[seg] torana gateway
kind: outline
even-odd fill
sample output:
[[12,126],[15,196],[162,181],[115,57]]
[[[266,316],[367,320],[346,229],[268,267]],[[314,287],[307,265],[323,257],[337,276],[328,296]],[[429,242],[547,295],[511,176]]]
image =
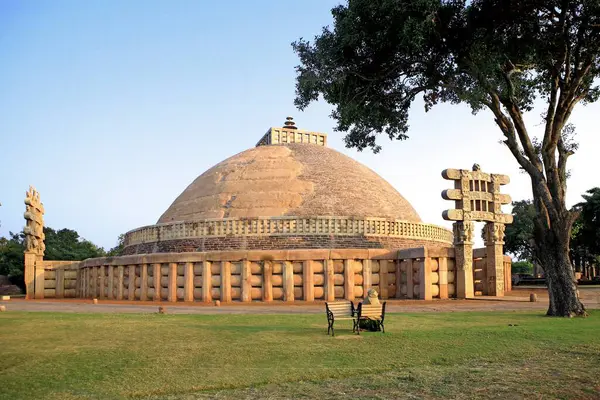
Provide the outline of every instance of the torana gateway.
[[[500,185],[508,183],[508,177],[467,170],[445,170],[443,176],[456,182],[454,189],[443,192],[444,198],[456,201],[457,209],[444,212],[444,218],[455,220],[454,231],[422,222],[414,208],[387,182],[368,168],[327,146],[327,134],[298,129],[290,117],[283,127],[271,127],[253,148],[233,156],[204,172],[181,193],[155,224],[132,230],[125,235],[123,256],[90,259],[79,262],[43,261],[42,207],[37,192],[29,191],[27,197],[28,243],[25,270],[27,298],[92,298],[116,300],[224,302],[241,301],[308,301],[364,298],[369,288],[375,288],[383,299],[402,299],[465,298],[477,295],[502,296],[510,287],[510,258],[502,255],[504,224],[512,221],[499,208],[511,199],[499,193]],[[486,249],[473,249],[473,220],[486,221]]]

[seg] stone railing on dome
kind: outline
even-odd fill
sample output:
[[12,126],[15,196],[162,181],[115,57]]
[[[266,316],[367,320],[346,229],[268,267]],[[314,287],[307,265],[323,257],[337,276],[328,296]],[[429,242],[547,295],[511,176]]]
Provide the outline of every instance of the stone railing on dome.
[[232,236],[275,235],[279,236],[294,235],[384,236],[411,239],[418,239],[434,241],[449,245],[453,244],[453,236],[451,231],[435,225],[380,218],[322,217],[259,217],[255,218],[238,218],[210,219],[199,221],[176,222],[142,227],[128,232],[125,236],[125,246],[169,240],[209,237]]

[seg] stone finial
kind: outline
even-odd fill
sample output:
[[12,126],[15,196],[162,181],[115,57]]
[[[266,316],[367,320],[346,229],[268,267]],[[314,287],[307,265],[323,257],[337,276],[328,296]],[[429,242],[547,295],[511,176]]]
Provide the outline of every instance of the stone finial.
[[298,129],[296,126],[294,120],[293,122],[293,117],[289,116],[288,116],[284,124],[284,128],[289,129]]
[[472,170],[475,171],[481,171],[481,168],[479,164],[477,163],[476,163],[472,166]]
[[33,187],[31,185],[26,193],[26,197],[24,201],[26,208],[24,215],[26,221],[26,225],[24,229],[25,239],[25,253],[32,253],[43,256],[45,251],[45,246],[44,242],[45,236],[43,232],[44,222],[43,218],[44,210],[43,204],[41,202],[39,192]]

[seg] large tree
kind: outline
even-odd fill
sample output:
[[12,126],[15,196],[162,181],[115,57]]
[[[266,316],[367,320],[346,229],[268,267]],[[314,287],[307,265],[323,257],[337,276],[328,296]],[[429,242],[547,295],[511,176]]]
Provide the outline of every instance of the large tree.
[[[488,109],[504,137],[504,142],[518,163],[530,175],[536,212],[535,225],[535,248],[547,276],[550,301],[548,315],[566,316],[585,315],[585,309],[577,295],[574,275],[569,258],[570,229],[578,215],[568,210],[565,203],[567,160],[574,150],[567,124],[575,106],[596,101],[600,92],[594,81],[600,73],[600,0],[349,0],[347,4],[333,8],[333,28],[326,27],[312,42],[301,39],[292,45],[299,58],[296,105],[302,110],[321,96],[335,107],[331,115],[337,122],[336,130],[348,132],[344,140],[349,147],[379,149],[376,139],[377,134],[383,133],[393,139],[407,139],[409,108],[417,96],[423,96],[426,110],[441,102],[468,104],[474,112]],[[524,115],[533,108],[536,98],[545,100],[544,133],[540,141],[533,138]]]

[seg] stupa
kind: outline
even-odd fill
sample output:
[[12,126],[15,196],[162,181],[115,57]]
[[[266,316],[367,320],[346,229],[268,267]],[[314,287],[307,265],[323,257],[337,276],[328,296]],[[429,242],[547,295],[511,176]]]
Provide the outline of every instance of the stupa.
[[[270,128],[258,141],[257,146],[226,159],[198,176],[158,219],[156,224],[137,228],[125,234],[123,255],[83,260],[79,262],[48,261],[35,251],[26,254],[25,272],[28,298],[84,298],[111,300],[187,302],[316,301],[356,300],[364,297],[369,289],[375,289],[383,299],[430,299],[465,298],[479,294],[502,295],[504,290],[510,290],[510,258],[502,255],[502,236],[500,206],[509,200],[498,193],[499,185],[507,183],[506,177],[462,170],[446,170],[444,178],[456,180],[454,189],[445,191],[444,198],[455,200],[458,208],[451,211],[455,232],[423,222],[411,204],[392,186],[369,168],[327,146],[327,134],[297,128],[289,116],[283,126]],[[472,249],[472,220],[490,220],[485,249]],[[44,219],[31,217],[41,224]]]
[[136,254],[225,250],[258,250],[336,248],[407,248],[425,245],[452,245],[452,232],[443,228],[423,223],[412,205],[392,186],[372,170],[343,154],[327,146],[327,134],[298,129],[292,118],[288,116],[283,127],[272,127],[258,142],[256,146],[233,156],[216,165],[200,175],[180,194],[154,225],[142,227],[129,232],[125,236],[125,254]]

